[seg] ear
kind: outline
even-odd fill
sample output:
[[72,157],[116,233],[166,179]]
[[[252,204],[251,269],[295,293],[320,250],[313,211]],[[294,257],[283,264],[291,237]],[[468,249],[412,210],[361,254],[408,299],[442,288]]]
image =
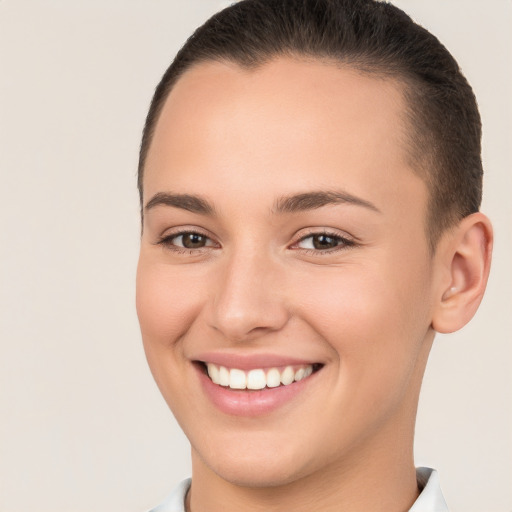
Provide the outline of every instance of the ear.
[[456,331],[464,326],[474,315],[482,299],[486,286],[490,268],[493,239],[493,233],[491,224],[488,218],[481,213],[475,213],[464,218],[454,229],[447,232],[440,242],[436,252],[435,261],[439,268],[432,324],[433,329],[441,333],[448,333]]

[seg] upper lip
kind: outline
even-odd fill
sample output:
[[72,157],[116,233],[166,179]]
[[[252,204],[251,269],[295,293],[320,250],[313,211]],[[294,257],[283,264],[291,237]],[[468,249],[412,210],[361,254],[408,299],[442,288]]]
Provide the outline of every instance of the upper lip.
[[267,368],[287,366],[310,365],[320,363],[316,361],[309,360],[277,354],[271,354],[267,353],[255,354],[226,353],[220,352],[208,352],[199,354],[192,359],[205,363],[211,363],[229,368],[236,368],[242,370],[247,370],[262,368]]

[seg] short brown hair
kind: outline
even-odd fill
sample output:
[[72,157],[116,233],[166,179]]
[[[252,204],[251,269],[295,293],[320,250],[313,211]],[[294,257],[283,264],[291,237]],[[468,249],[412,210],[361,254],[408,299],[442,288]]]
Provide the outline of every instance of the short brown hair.
[[479,210],[482,195],[481,122],[474,94],[455,60],[437,38],[415,23],[403,11],[388,3],[372,0],[243,0],[217,13],[195,31],[178,53],[156,88],[145,123],[139,156],[138,185],[142,206],[144,163],[160,113],[173,86],[183,73],[193,65],[206,61],[229,61],[245,68],[256,68],[279,56],[318,58],[348,65],[362,72],[388,77],[404,84],[404,93],[408,107],[406,115],[411,127],[408,143],[408,152],[413,167],[426,183],[429,191],[429,207],[426,228],[432,251],[443,231],[464,217]]

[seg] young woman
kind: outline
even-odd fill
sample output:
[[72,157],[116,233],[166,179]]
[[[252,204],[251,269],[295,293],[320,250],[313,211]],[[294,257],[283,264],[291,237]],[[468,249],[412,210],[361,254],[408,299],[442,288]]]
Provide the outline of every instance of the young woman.
[[137,281],[137,307],[147,358],[158,386],[192,445],[192,480],[185,481],[154,511],[283,510],[421,512],[447,511],[434,470],[413,467],[414,426],[421,381],[435,332],[454,332],[470,320],[482,299],[489,270],[493,231],[487,218],[478,211],[481,197],[480,120],[473,92],[450,55],[438,40],[391,5],[370,0],[244,0],[215,15],[188,40],[158,85],[147,119],[141,147],[139,175],[143,229]]

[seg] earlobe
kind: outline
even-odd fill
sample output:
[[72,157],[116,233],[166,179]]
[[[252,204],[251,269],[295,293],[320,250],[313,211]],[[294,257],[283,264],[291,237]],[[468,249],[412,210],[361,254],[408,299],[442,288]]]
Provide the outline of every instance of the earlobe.
[[464,326],[474,315],[482,299],[486,286],[490,268],[493,238],[492,226],[488,218],[481,213],[476,213],[464,218],[453,230],[447,234],[445,239],[438,249],[441,253],[436,255],[436,264],[440,265],[443,278],[439,280],[439,284],[436,294],[436,300],[432,322],[433,329],[442,333],[448,333],[456,331]]

